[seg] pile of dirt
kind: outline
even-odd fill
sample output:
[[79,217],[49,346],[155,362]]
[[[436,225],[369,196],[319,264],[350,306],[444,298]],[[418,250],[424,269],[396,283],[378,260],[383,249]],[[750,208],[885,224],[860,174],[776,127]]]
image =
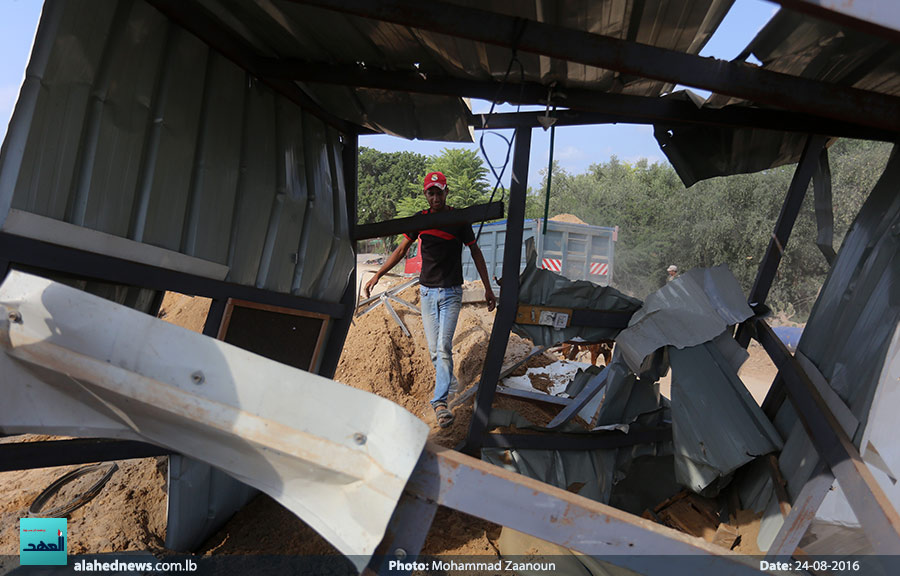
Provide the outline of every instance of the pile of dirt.
[[[67,527],[69,554],[77,554],[122,551],[163,551],[166,523],[166,459],[162,457],[117,461],[119,468],[95,498],[69,515]],[[60,467],[0,472],[0,486],[4,487],[0,506],[0,556],[19,557],[19,518],[28,517],[28,508],[37,496],[56,479],[81,466],[64,466]],[[0,438],[0,443],[51,440],[59,438],[34,435]]]
[[[445,429],[438,428],[430,403],[434,389],[434,375],[420,316],[403,306],[395,305],[394,309],[412,335],[408,337],[382,306],[356,318],[348,334],[334,380],[378,395],[399,404],[431,426],[429,439],[445,447],[455,448],[465,439],[472,413],[472,402],[465,402],[453,409],[456,420],[452,427]],[[494,318],[496,312],[488,312],[483,302],[462,305],[454,339],[453,353],[455,372],[459,385],[458,393],[462,394],[480,380]],[[511,333],[504,358],[504,365],[509,365],[527,356],[533,348],[533,343]],[[415,305],[419,303],[418,286],[403,291],[397,296]],[[542,366],[555,361],[552,356],[541,354],[531,359],[525,366]],[[530,403],[513,399],[504,399],[505,406],[529,409]],[[389,288],[379,284],[378,290]]]
[[158,315],[159,318],[176,325],[186,328],[195,332],[202,333],[211,303],[211,299],[202,297],[191,296],[174,292],[167,292],[164,296]]
[[586,225],[587,223],[582,220],[576,216],[568,213],[560,214],[549,219],[552,221],[556,221],[565,223],[569,223]]

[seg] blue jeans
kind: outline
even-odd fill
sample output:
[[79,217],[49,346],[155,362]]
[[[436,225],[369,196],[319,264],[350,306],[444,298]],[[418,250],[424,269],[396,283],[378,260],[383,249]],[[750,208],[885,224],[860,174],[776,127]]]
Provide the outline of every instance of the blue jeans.
[[455,393],[458,386],[453,367],[452,350],[452,342],[457,323],[462,301],[462,287],[433,288],[420,285],[420,299],[422,320],[431,360],[436,372],[435,390],[431,404],[446,403],[451,387]]

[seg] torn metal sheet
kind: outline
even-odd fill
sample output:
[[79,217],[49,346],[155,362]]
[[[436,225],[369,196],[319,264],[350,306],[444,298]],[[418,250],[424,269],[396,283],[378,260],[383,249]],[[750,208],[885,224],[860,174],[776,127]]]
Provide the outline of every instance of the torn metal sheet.
[[757,457],[782,449],[783,443],[777,431],[740,380],[733,366],[712,342],[669,351],[672,368],[672,395],[671,404],[676,473],[678,481],[695,492],[710,496],[715,495],[735,470]]
[[[895,95],[900,94],[900,51],[887,39],[785,9],[780,9],[735,60],[747,60],[751,54],[762,63],[762,69],[860,89]],[[660,146],[686,186],[710,177],[754,172],[798,162],[806,140],[806,134],[747,128],[732,128],[708,125],[675,125],[657,124],[654,134]],[[667,97],[691,101],[699,107],[740,109],[756,105],[737,98],[714,94],[706,101],[692,94],[680,92]]]
[[752,312],[736,279],[725,264],[712,268],[700,268],[691,270],[673,280],[647,298],[642,308],[634,314],[627,328],[616,337],[617,349],[621,350],[628,367],[634,372],[639,372],[646,356],[664,346],[682,348],[697,345],[715,338],[729,326],[737,324],[752,316]]
[[[807,139],[807,134],[754,128],[743,128],[705,124],[686,124],[672,125],[660,123],[654,126],[654,135],[660,148],[687,188],[698,182],[713,177],[756,172],[775,167],[798,162]],[[700,109],[707,106],[699,97],[688,91],[680,91],[669,95],[664,98],[692,102]],[[738,109],[747,107],[738,103],[726,108]]]
[[[633,312],[641,306],[640,300],[628,296],[611,287],[602,287],[587,281],[572,281],[551,271],[536,267],[536,253],[532,252],[525,267],[520,276],[519,303],[535,306],[550,306],[577,309],[601,310],[615,312]],[[555,328],[553,326],[514,324],[513,331],[523,337],[532,340],[535,344],[548,346],[578,338],[587,342],[614,339],[619,332],[619,328],[581,327]]]
[[[569,489],[582,496],[604,503],[609,501],[615,470],[617,449],[583,451],[577,450],[547,450],[525,449],[483,448],[482,459],[495,465],[564,489]],[[495,409],[491,412],[489,424],[490,428],[514,425],[519,429],[531,428],[540,429],[522,416],[509,410]],[[569,431],[584,430],[573,424]]]
[[[528,368],[523,376],[508,376],[500,382],[507,387],[526,391],[543,393],[553,396],[560,395],[564,393],[568,394],[570,384],[577,379],[580,374],[586,374],[585,370],[596,367],[590,364],[580,362],[561,360],[545,366]],[[547,388],[537,388],[534,384],[535,380],[546,382]]]
[[[886,473],[864,456],[871,441],[881,459],[890,464],[892,473],[900,458],[900,446],[896,441],[897,384],[899,376],[896,356],[896,337],[900,316],[900,239],[896,233],[900,209],[900,155],[896,145],[884,172],[846,235],[797,346],[799,353],[809,360],[859,423],[850,437],[895,508],[900,510],[900,484],[893,484]],[[791,497],[812,478],[820,458],[790,403],[786,402],[780,409],[774,421],[785,438],[785,449],[779,462]],[[767,550],[780,531],[786,530],[779,515],[761,529],[758,541],[761,550]],[[788,459],[788,446],[796,446]],[[830,481],[823,490],[829,492]]]
[[362,568],[380,540],[425,442],[429,427],[401,407],[385,399],[273,361],[63,285],[13,270],[0,287],[2,364],[0,433],[28,433],[134,439],[154,443],[228,471],[233,477],[263,491],[290,509]]

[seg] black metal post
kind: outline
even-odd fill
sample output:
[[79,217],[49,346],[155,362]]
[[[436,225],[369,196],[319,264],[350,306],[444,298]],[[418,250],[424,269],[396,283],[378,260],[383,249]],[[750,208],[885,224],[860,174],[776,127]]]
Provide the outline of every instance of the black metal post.
[[516,130],[508,215],[505,241],[502,282],[498,309],[495,317],[475,404],[475,412],[471,421],[468,435],[463,451],[473,455],[479,452],[485,434],[505,351],[508,343],[510,331],[516,317],[519,288],[519,279],[529,160],[531,145],[531,128]]
[[222,324],[227,305],[228,300],[221,298],[212,299],[202,333],[206,336],[213,338],[217,338],[219,330]]
[[80,278],[157,290],[169,290],[186,294],[213,298],[233,298],[295,309],[321,313],[334,317],[340,317],[346,312],[340,304],[322,301],[194,275],[41,241],[0,232],[0,262],[7,260],[12,266],[21,265],[70,275]]
[[[819,154],[825,143],[825,136],[809,135],[793,177],[769,244],[760,266],[748,299],[750,306],[755,309],[763,305],[767,297],[794,224],[801,208],[806,192],[817,166]],[[746,348],[751,338],[752,319],[740,326],[735,338],[741,346]]]
[[148,457],[172,454],[171,450],[144,442],[127,440],[91,439],[62,440],[0,444],[0,471],[22,470],[96,462]]

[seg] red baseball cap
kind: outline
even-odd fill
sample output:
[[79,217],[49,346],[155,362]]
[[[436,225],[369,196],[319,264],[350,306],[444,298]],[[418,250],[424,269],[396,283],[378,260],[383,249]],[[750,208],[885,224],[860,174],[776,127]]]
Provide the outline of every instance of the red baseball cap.
[[423,190],[426,190],[432,187],[436,186],[442,190],[445,190],[447,185],[446,177],[440,172],[429,172],[425,177],[423,184]]

